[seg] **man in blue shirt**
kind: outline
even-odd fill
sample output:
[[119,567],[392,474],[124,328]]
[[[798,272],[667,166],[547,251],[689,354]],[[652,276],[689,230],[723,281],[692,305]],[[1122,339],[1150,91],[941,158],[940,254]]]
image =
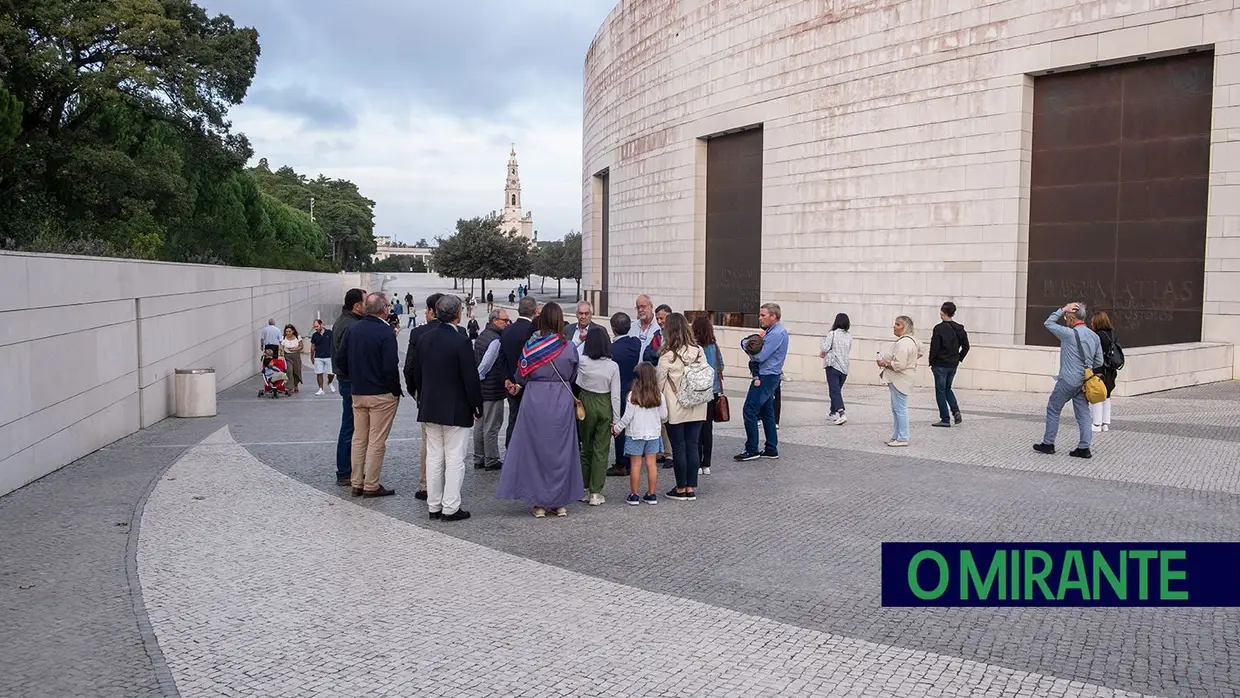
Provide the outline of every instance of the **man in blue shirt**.
[[[761,351],[751,358],[758,363],[758,373],[750,385],[743,409],[743,418],[746,434],[745,450],[733,458],[737,461],[752,461],[760,458],[779,459],[774,397],[779,387],[788,346],[788,334],[780,322],[781,310],[777,303],[762,304],[759,315],[759,324],[765,332]],[[765,439],[764,451],[758,452],[758,423],[761,419]]]
[[1043,325],[1060,340],[1060,366],[1055,385],[1049,397],[1046,411],[1044,439],[1033,446],[1036,451],[1047,454],[1053,454],[1062,411],[1067,402],[1072,402],[1079,433],[1079,445],[1068,455],[1080,458],[1091,459],[1092,419],[1088,402],[1083,390],[1086,369],[1096,369],[1104,364],[1100,338],[1085,322],[1088,313],[1084,303],[1070,303],[1050,314]]

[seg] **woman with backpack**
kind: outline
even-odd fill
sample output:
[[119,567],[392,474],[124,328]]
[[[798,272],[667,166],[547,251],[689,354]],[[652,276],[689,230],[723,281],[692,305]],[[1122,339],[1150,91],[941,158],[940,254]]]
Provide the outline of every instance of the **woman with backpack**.
[[[1099,337],[1104,361],[1103,366],[1096,370],[1107,390],[1107,399],[1102,402],[1090,404],[1092,420],[1092,431],[1096,433],[1109,431],[1111,419],[1111,395],[1115,388],[1118,370],[1122,367],[1122,353],[1117,352],[1118,346],[1114,336],[1114,327],[1107,313],[1100,310],[1091,317],[1090,326]],[[1120,357],[1116,366],[1115,354]]]
[[[676,486],[666,494],[668,498],[681,501],[695,501],[697,496],[698,472],[701,462],[699,445],[707,408],[712,395],[713,375],[703,351],[694,338],[687,320],[683,314],[672,313],[667,317],[662,331],[663,341],[660,347],[657,368],[658,384],[668,411],[667,430],[672,450]],[[694,389],[698,378],[706,372],[711,372],[711,380],[706,386],[705,399],[698,402],[701,397]]]

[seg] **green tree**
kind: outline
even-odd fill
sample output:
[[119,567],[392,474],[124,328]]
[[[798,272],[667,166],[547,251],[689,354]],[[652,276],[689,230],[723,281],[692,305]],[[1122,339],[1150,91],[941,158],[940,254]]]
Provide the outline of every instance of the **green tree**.
[[427,269],[423,260],[419,257],[408,255],[397,255],[375,262],[372,266],[372,270],[378,272],[403,272],[424,273]]
[[562,244],[557,241],[543,241],[535,243],[532,265],[532,273],[540,276],[540,292],[545,292],[545,283],[547,278],[559,280],[562,249]]
[[558,269],[562,279],[573,279],[577,284],[576,298],[581,299],[582,257],[582,235],[578,232],[571,232],[563,238]]
[[528,241],[511,232],[501,231],[499,218],[493,216],[458,220],[455,233],[447,238],[437,238],[438,245],[433,253],[432,264],[441,275],[457,279],[482,279],[481,295],[485,297],[487,280],[504,280],[520,278],[528,275],[531,264],[531,253]]
[[423,248],[430,247],[426,238],[419,238],[415,245],[415,247]]

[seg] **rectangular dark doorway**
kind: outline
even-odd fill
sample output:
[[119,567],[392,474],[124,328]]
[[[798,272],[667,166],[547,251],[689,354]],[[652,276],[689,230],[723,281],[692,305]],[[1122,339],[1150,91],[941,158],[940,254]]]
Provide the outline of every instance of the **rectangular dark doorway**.
[[757,128],[707,139],[707,154],[705,252],[705,309],[718,317],[756,316],[761,301],[763,141],[763,129]]
[[1106,311],[1115,325],[1117,337],[1127,346],[1147,346],[1201,341],[1213,75],[1213,53],[1202,52],[1035,78],[1027,302],[1026,344],[1057,344],[1042,325],[1050,312],[1070,301],[1083,300],[1094,310]]
[[600,316],[605,316],[609,314],[608,304],[609,292],[609,257],[610,253],[609,226],[610,191],[609,182],[609,171],[605,170],[596,175],[600,183],[600,191],[599,206],[601,210],[601,220],[598,241],[601,254],[599,307],[595,309],[595,313]]

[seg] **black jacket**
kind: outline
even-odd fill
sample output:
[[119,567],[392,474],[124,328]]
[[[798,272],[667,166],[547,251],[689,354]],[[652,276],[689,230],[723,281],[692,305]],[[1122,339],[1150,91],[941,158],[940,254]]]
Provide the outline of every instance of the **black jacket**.
[[372,396],[390,394],[400,398],[401,394],[397,338],[391,326],[379,317],[367,316],[351,326],[333,359],[352,384],[352,394],[356,396]]
[[931,366],[955,368],[962,362],[969,351],[970,347],[966,330],[962,325],[952,320],[944,320],[934,327],[929,354],[929,362]]
[[619,368],[621,388],[621,401],[627,400],[627,395],[635,379],[637,366],[641,361],[641,340],[636,337],[624,336],[616,339],[612,344],[612,358]]
[[[504,385],[503,361],[498,355],[490,370],[482,380],[482,392],[484,402],[493,402],[503,400],[507,395]],[[474,357],[476,365],[480,365],[489,347],[493,341],[501,339],[503,332],[493,324],[487,324],[474,343]]]
[[1114,342],[1114,337],[1113,330],[1098,330],[1096,332],[1099,337],[1104,360],[1103,365],[1095,369],[1101,378],[1108,391],[1108,395],[1114,391],[1117,378],[1117,369],[1107,365],[1105,359]]
[[518,363],[524,346],[533,333],[533,322],[527,318],[519,318],[501,335],[501,349],[500,358],[503,362],[503,375],[505,379],[517,382]]
[[448,426],[473,427],[475,417],[481,417],[483,401],[477,368],[468,338],[455,331],[460,328],[437,323],[432,330],[424,334],[411,349],[414,383],[419,389],[418,422]]
[[[418,399],[418,385],[413,362],[415,354],[414,349],[422,337],[443,323],[436,319],[415,328],[409,335],[409,342],[403,370],[406,381],[406,390],[411,397]],[[456,326],[457,332],[468,340],[464,329]]]
[[331,347],[333,372],[339,380],[349,380],[347,373],[342,371],[336,359],[348,329],[362,318],[347,309],[338,316],[332,326],[332,343]]

